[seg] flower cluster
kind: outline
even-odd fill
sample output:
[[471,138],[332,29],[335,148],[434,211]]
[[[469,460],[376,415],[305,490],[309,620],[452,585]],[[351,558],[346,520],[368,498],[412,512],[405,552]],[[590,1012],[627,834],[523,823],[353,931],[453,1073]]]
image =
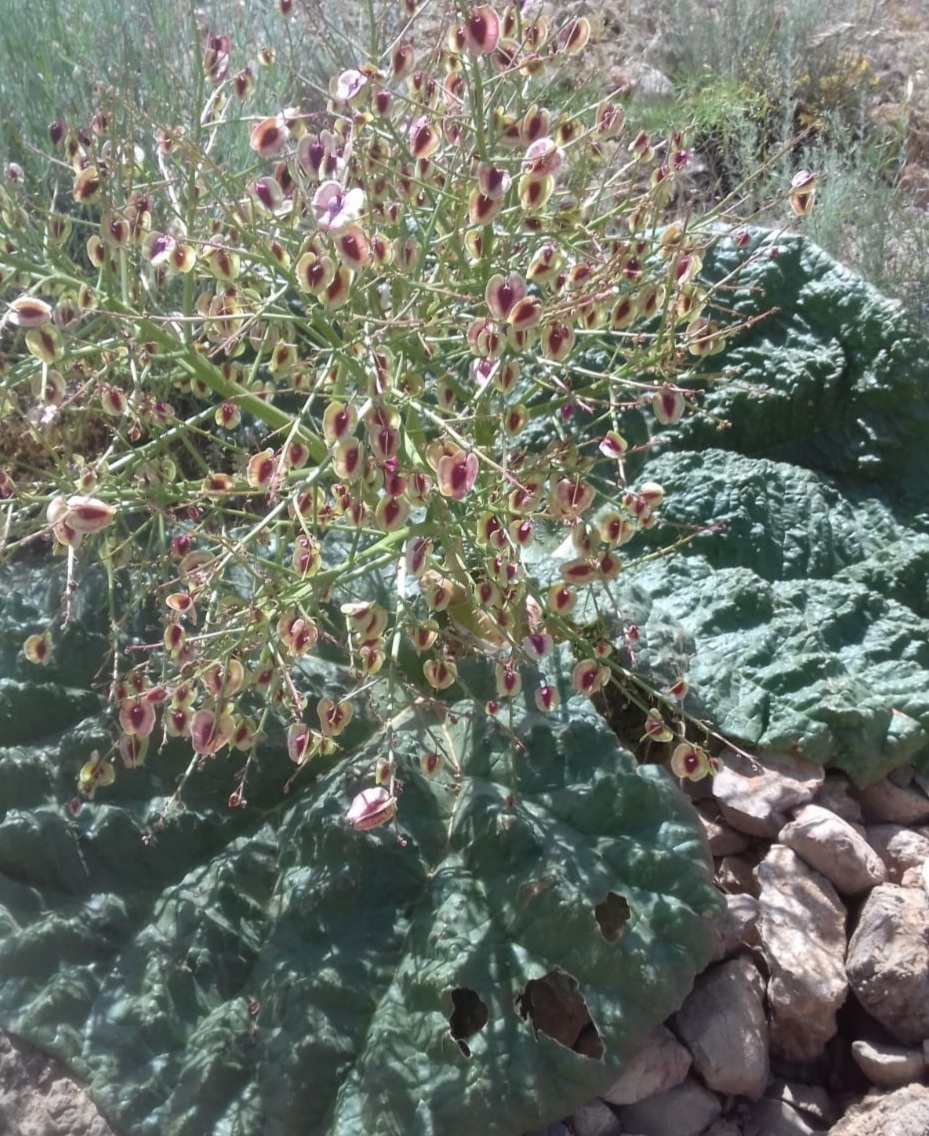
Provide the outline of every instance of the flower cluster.
[[[551,665],[559,643],[573,644],[572,691],[592,698],[629,666],[628,641],[590,643],[581,630],[592,593],[607,595],[637,534],[656,525],[665,496],[659,484],[627,482],[626,467],[653,433],[696,410],[691,364],[722,349],[727,338],[699,270],[715,229],[675,219],[672,203],[691,156],[682,137],[627,136],[620,102],[546,106],[544,97],[591,38],[587,19],[529,19],[517,6],[469,8],[436,50],[420,50],[411,31],[377,62],[362,61],[333,80],[325,117],[294,108],[249,119],[250,166],[233,175],[210,158],[217,131],[237,131],[258,93],[250,66],[234,73],[235,48],[227,36],[206,34],[202,63],[207,102],[186,129],[155,123],[145,144],[119,140],[104,107],[87,130],[54,123],[51,141],[73,171],[71,211],[45,207],[14,183],[2,189],[0,266],[9,341],[2,372],[4,406],[43,450],[44,460],[0,469],[8,556],[43,534],[70,555],[134,573],[132,586],[158,597],[162,624],[134,637],[114,624],[114,754],[130,768],[172,739],[183,739],[199,764],[226,752],[244,755],[230,803],[240,806],[262,737],[279,728],[296,771],[338,752],[371,684],[389,673],[392,690],[415,687],[433,700],[457,685],[463,655],[487,656],[496,682],[491,712],[526,691],[542,713],[560,707]],[[399,789],[388,735],[383,766],[348,811],[349,822],[363,830],[394,817]],[[300,663],[323,646],[338,652],[357,683],[347,697],[308,697]],[[79,773],[82,794],[112,781],[113,765],[96,754]],[[32,636],[24,649],[34,663],[54,657],[51,631]],[[810,180],[790,191],[799,212],[813,200]],[[698,766],[677,747],[675,770],[690,777]],[[645,423],[646,439],[630,446],[628,422]]]

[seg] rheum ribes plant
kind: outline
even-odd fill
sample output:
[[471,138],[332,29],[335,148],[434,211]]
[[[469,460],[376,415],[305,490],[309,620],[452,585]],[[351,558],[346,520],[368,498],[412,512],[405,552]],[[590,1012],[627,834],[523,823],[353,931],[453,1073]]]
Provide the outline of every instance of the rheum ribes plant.
[[[8,168],[2,195],[3,358],[0,535],[7,559],[50,541],[67,560],[68,592],[58,619],[23,645],[33,663],[50,659],[81,574],[99,565],[111,583],[113,752],[88,754],[79,787],[88,796],[175,738],[186,739],[196,764],[230,753],[230,805],[243,804],[261,737],[279,728],[298,770],[340,750],[342,733],[359,710],[389,722],[391,706],[417,696],[426,711],[457,683],[464,656],[486,657],[496,693],[475,709],[496,714],[519,695],[550,713],[560,702],[547,662],[568,643],[572,690],[590,698],[633,665],[635,628],[619,620],[612,640],[582,627],[609,599],[629,542],[656,521],[662,486],[626,481],[627,464],[657,430],[696,409],[692,362],[721,348],[725,338],[698,274],[714,228],[681,221],[689,153],[680,134],[658,139],[624,134],[622,105],[607,99],[569,111],[545,96],[560,89],[591,34],[584,18],[553,22],[486,5],[463,10],[437,45],[409,18],[396,42],[332,80],[326,110],[257,108],[261,86],[225,36],[205,33],[194,86],[199,108],[186,125],[154,124],[136,138],[116,102],[102,105],[87,129],[53,123],[52,198]],[[359,830],[388,821],[398,809],[399,783],[387,725],[383,756],[348,816]],[[648,739],[678,742],[673,768],[687,777],[706,772],[709,760],[671,712],[682,686],[642,718]],[[322,652],[355,675],[354,694],[308,701],[302,676],[306,658]],[[253,164],[235,172],[218,159],[223,132],[247,132]],[[563,547],[555,574],[538,548]],[[133,603],[126,606],[116,582],[127,572]],[[652,423],[630,444],[627,421]],[[425,754],[421,772],[429,777],[440,759]],[[365,693],[384,683],[376,710]]]

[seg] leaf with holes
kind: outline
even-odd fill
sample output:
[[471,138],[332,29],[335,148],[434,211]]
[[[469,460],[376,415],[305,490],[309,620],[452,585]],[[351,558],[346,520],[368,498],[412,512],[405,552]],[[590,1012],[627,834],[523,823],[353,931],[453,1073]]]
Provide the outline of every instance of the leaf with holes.
[[[403,780],[396,823],[357,833],[344,815],[388,741],[381,733],[322,782],[279,796],[288,761],[268,762],[270,790],[248,808],[215,813],[216,761],[191,785],[186,809],[152,832],[150,771],[118,781],[121,797],[93,803],[72,820],[61,806],[62,788],[81,747],[67,740],[0,752],[0,784],[17,788],[0,815],[0,1014],[2,1021],[83,1071],[105,1113],[129,1136],[280,1136],[300,1130],[327,1136],[516,1132],[562,1116],[608,1084],[648,1031],[679,1005],[713,948],[718,904],[699,821],[670,778],[656,767],[638,767],[587,705],[566,697],[562,715],[516,714],[511,728],[460,703],[443,711],[411,706],[389,726]],[[426,752],[444,757],[439,774],[421,772]]]

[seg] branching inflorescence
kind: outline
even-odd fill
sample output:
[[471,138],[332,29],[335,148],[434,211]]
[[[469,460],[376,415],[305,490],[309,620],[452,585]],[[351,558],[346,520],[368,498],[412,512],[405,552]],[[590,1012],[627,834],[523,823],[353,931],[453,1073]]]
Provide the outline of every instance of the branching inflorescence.
[[[251,69],[232,73],[233,48],[227,36],[204,34],[198,113],[184,128],[154,122],[146,139],[120,136],[118,104],[101,107],[87,131],[53,123],[54,173],[68,172],[70,200],[43,201],[9,167],[0,195],[0,279],[6,299],[0,391],[6,435],[0,467],[0,548],[7,559],[46,539],[68,558],[69,591],[54,623],[25,642],[27,659],[48,662],[78,573],[99,564],[111,583],[128,571],[133,595],[158,607],[156,638],[132,631],[131,611],[114,609],[112,699],[116,728],[112,754],[90,756],[79,776],[86,797],[172,738],[187,739],[196,765],[226,751],[243,754],[229,804],[240,805],[261,738],[278,722],[297,769],[332,755],[373,681],[389,680],[390,700],[417,698],[438,710],[466,655],[491,658],[496,692],[485,708],[494,713],[528,687],[540,712],[556,712],[560,696],[545,667],[560,643],[572,645],[571,687],[589,698],[615,679],[627,680],[636,628],[620,624],[619,643],[583,631],[585,596],[606,597],[623,566],[623,547],[655,523],[664,495],[660,485],[627,481],[627,469],[660,428],[697,409],[693,361],[719,352],[735,327],[700,281],[701,257],[722,232],[718,216],[689,223],[683,193],[689,155],[682,135],[626,137],[621,104],[607,99],[586,106],[566,82],[591,33],[583,17],[558,23],[484,5],[462,11],[441,43],[427,43],[411,14],[401,38],[332,81],[325,112],[288,108],[264,117],[244,117],[260,93]],[[678,743],[672,767],[682,777],[704,774],[711,759],[684,735],[680,686],[644,716],[646,739]],[[399,790],[388,735],[373,785],[353,802],[348,820],[363,830],[393,817]],[[355,675],[354,694],[307,705],[300,663],[322,650]],[[215,155],[221,131],[248,131],[254,166],[234,173]],[[529,551],[571,543],[552,582]],[[814,191],[808,174],[796,189],[805,212]],[[418,773],[433,776],[440,761],[428,753]]]

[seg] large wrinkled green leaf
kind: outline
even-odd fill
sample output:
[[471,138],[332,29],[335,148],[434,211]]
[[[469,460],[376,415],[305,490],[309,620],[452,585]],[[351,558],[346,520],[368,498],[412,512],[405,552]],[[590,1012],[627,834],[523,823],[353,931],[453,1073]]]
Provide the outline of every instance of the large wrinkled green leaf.
[[[248,808],[225,811],[231,766],[217,759],[187,785],[184,811],[157,818],[188,759],[167,750],[72,817],[66,807],[79,766],[107,736],[98,708],[104,642],[93,580],[81,582],[71,626],[48,669],[29,668],[17,652],[56,604],[61,573],[22,571],[0,589],[0,825],[0,1019],[83,1071],[108,1114],[132,1136],[264,1136],[473,1132],[511,1134],[564,1114],[604,1086],[647,1029],[677,1007],[712,947],[715,899],[694,814],[663,772],[640,768],[560,680],[566,709],[552,719],[524,710],[495,722],[461,703],[444,711],[408,705],[387,734],[373,725],[393,712],[387,693],[372,690],[370,725],[357,713],[352,751],[317,785],[307,777],[281,793],[292,766],[272,748],[248,783]],[[666,485],[669,518],[679,526],[714,524],[681,557],[650,562],[621,576],[597,614],[639,623],[637,667],[659,686],[686,670],[693,692],[687,706],[736,738],[836,763],[863,784],[907,760],[929,766],[929,522],[926,514],[929,353],[881,298],[804,241],[778,237],[777,255],[760,255],[726,299],[742,315],[771,311],[716,358],[729,380],[709,387],[706,404],[716,419],[687,418],[638,472]],[[398,827],[353,833],[343,815],[389,743],[405,771]],[[560,534],[540,528],[532,571],[557,575]],[[303,675],[311,694],[339,690],[346,676],[320,658]],[[570,1033],[564,1009],[546,1019],[544,997],[575,989]],[[441,749],[450,761],[436,780],[418,773],[421,753]],[[707,271],[725,276],[744,253],[723,246]],[[661,542],[682,529],[658,527],[647,539]],[[487,678],[467,674],[475,691]]]
[[[187,757],[167,749],[72,816],[67,807],[78,767],[105,738],[105,723],[78,688],[62,687],[73,725],[66,733],[43,738],[39,715],[23,744],[0,749],[0,1019],[86,1075],[104,1112],[131,1136],[290,1136],[298,1131],[331,1136],[516,1132],[564,1114],[606,1085],[646,1031],[677,1007],[713,948],[716,906],[701,829],[689,805],[663,771],[638,767],[586,704],[573,701],[554,719],[520,709],[495,721],[466,703],[442,710],[414,704],[314,786],[307,776],[285,796],[281,787],[293,768],[282,753],[265,753],[243,809],[224,810],[232,768],[219,758],[187,784],[184,810],[158,819]],[[364,786],[389,739],[405,780],[397,826],[356,833],[344,819],[351,797]],[[574,991],[571,1008],[546,1019],[545,995]],[[419,772],[425,752],[441,752],[446,765],[434,779]],[[331,671],[308,678],[331,688]]]
[[[758,236],[744,253],[725,241],[714,251],[708,270],[719,279],[730,274],[740,259],[753,258],[726,299],[740,316],[770,313],[735,338],[727,352],[711,361],[727,378],[706,391],[704,406],[714,417],[691,416],[669,435],[670,449],[646,463],[645,472],[668,490],[667,515],[683,525],[715,524],[678,558],[631,573],[619,588],[624,613],[643,624],[642,669],[661,683],[687,668],[697,709],[729,734],[759,748],[788,749],[843,768],[862,785],[909,761],[929,770],[929,346],[909,329],[894,306],[803,238]],[[681,531],[661,526],[650,535],[656,544]]]

